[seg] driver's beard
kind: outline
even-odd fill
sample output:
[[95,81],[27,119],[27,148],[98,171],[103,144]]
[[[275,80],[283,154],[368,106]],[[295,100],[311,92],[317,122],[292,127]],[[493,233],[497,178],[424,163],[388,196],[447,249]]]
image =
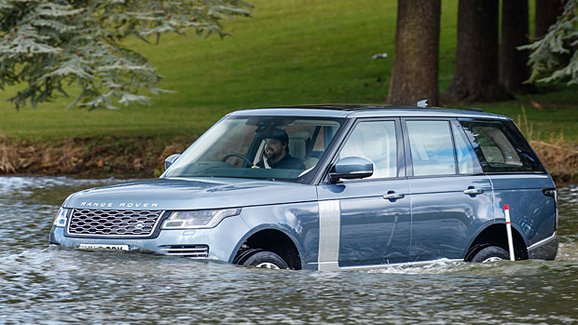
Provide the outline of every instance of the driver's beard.
[[282,153],[280,152],[275,152],[274,150],[270,149],[266,149],[264,153],[268,160],[273,162],[278,161],[281,156]]

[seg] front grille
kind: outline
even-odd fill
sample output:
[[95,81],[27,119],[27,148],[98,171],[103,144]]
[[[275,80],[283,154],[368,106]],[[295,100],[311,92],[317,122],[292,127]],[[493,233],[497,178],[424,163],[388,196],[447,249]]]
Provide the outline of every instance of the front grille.
[[74,209],[71,215],[68,230],[69,235],[100,237],[147,237],[152,235],[160,218],[162,211],[156,211],[142,210],[138,211],[130,210],[108,210],[86,209]]
[[207,245],[174,245],[172,246],[161,246],[160,248],[163,254],[177,256],[184,256],[194,258],[208,258],[209,248]]

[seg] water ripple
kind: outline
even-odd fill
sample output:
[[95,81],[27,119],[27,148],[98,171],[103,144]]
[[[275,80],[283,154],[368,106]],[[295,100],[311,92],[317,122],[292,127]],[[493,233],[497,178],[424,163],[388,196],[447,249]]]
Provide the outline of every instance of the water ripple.
[[[194,261],[183,258],[116,252],[89,252],[48,247],[47,237],[51,222],[59,203],[71,192],[82,188],[112,183],[116,180],[74,180],[66,178],[0,178],[0,217],[4,222],[0,230],[0,323],[53,324],[67,323],[162,324],[186,323],[253,324],[398,324],[419,323],[438,324],[465,323],[488,324],[574,324],[578,322],[578,186],[560,189],[560,233],[562,238],[557,261],[526,261],[477,264],[442,260],[420,265],[398,265],[375,270],[347,272],[276,271],[239,267],[223,263]],[[47,198],[44,192],[56,193]]]

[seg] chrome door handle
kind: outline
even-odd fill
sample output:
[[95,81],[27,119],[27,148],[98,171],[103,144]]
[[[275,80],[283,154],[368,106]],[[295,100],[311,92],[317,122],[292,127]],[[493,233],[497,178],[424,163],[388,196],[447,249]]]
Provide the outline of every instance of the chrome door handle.
[[389,200],[395,200],[404,198],[406,196],[403,194],[397,193],[394,191],[388,191],[387,194],[383,195],[383,198]]
[[480,189],[473,187],[468,187],[468,189],[464,190],[464,194],[471,195],[475,195],[482,194],[484,191],[481,189]]

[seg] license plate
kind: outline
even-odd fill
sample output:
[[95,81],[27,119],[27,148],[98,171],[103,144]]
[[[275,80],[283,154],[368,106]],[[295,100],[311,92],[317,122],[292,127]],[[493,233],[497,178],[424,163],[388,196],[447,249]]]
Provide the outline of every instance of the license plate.
[[113,250],[128,251],[130,246],[126,245],[121,245],[101,244],[80,244],[79,249],[88,250]]

